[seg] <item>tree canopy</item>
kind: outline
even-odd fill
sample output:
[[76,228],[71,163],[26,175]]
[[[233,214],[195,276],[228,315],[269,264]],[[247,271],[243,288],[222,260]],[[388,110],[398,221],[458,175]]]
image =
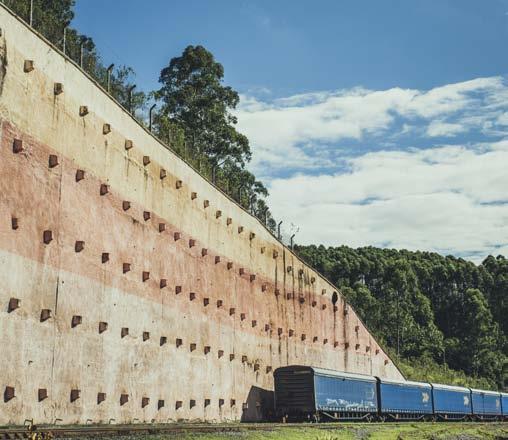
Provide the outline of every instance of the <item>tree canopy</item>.
[[[74,16],[75,0],[33,0],[33,27],[95,78],[126,109],[132,112],[142,124],[146,124],[146,109],[150,98],[160,105],[153,115],[153,131],[158,137],[247,210],[260,219],[274,233],[276,225],[266,202],[267,188],[245,167],[252,158],[248,138],[236,130],[237,119],[232,112],[239,103],[239,94],[230,87],[223,84],[224,68],[204,46],[188,46],[180,56],[173,57],[160,73],[160,89],[148,94],[137,89],[129,93],[133,86],[134,70],[122,64],[111,71],[108,82],[108,63],[104,63],[92,38],[79,32],[70,25]],[[30,0],[0,0],[28,23],[30,19]]]
[[[105,87],[107,86],[107,68],[104,64],[92,38],[71,27],[71,23],[74,16],[75,0],[33,0],[32,23],[33,28],[78,64],[82,64],[83,69]],[[127,91],[133,84],[134,70],[127,66],[118,66],[112,71],[110,93],[124,108],[128,109],[129,100]],[[29,24],[30,18],[30,0],[0,0],[5,5]],[[132,97],[132,111],[142,110],[146,106],[147,95],[141,91],[135,91]]]
[[223,85],[224,70],[222,65],[214,59],[213,55],[202,46],[189,46],[184,50],[182,55],[171,59],[168,66],[162,69],[159,82],[163,85],[156,93],[156,97],[162,101],[161,117],[168,117],[174,123],[182,128],[189,147],[193,149],[199,160],[207,158],[211,166],[215,166],[227,158],[234,163],[242,166],[250,160],[251,154],[248,139],[236,130],[235,125],[238,120],[229,111],[235,109],[239,101],[239,94],[228,86]]
[[239,103],[239,94],[230,87],[223,84],[224,68],[206,48],[199,46],[187,46],[181,55],[170,60],[168,66],[162,69],[159,81],[162,87],[154,93],[154,97],[161,105],[155,117],[155,129],[159,137],[168,140],[174,149],[237,201],[261,220],[273,231],[276,226],[265,201],[268,194],[267,188],[245,167],[252,157],[248,139],[236,130],[237,118],[231,113]]
[[508,386],[508,260],[502,256],[495,258],[490,256],[480,265],[455,257],[426,252],[417,252],[369,247],[354,249],[347,247],[299,246],[295,249],[301,257],[326,276],[339,287],[373,333],[402,359],[429,359],[474,377],[483,377],[503,388]]

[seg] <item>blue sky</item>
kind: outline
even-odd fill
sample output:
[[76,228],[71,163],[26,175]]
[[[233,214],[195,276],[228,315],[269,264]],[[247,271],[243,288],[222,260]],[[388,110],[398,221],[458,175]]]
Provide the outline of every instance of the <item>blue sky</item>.
[[156,88],[159,70],[189,44],[204,44],[225,67],[226,82],[241,93],[241,104],[237,110],[240,130],[249,136],[254,154],[250,167],[271,189],[270,203],[276,219],[283,219],[288,233],[292,222],[299,227],[298,242],[307,243],[369,245],[428,250],[456,254],[479,262],[486,254],[508,253],[508,53],[508,0],[294,1],[188,1],[184,2],[123,0],[121,7],[114,1],[77,0],[75,27],[94,38],[106,63],[126,64],[135,68],[138,87],[148,91]]

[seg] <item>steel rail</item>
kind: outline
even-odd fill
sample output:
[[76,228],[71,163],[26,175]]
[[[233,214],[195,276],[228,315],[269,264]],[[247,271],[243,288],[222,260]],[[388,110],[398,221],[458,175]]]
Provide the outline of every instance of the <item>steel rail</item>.
[[266,431],[289,426],[293,424],[275,424],[271,423],[257,424],[240,424],[236,423],[224,424],[204,424],[190,423],[186,424],[172,423],[167,424],[101,425],[67,426],[43,425],[37,426],[11,427],[0,428],[0,440],[26,439],[35,440],[46,440],[61,438],[96,438],[99,436],[123,436],[145,434],[175,434],[198,433],[222,433],[258,430]]
[[[328,422],[326,423],[240,423],[218,424],[192,423],[185,424],[177,423],[160,424],[108,425],[59,426],[51,425],[15,427],[0,427],[0,440],[26,439],[31,440],[49,440],[61,438],[97,438],[101,436],[124,436],[145,434],[169,434],[228,433],[246,431],[270,431],[283,428],[300,427],[331,430],[347,426],[358,426],[364,424],[369,427],[378,423],[346,422]],[[463,425],[473,425],[477,426],[483,424],[476,422],[454,422]],[[389,426],[403,426],[408,424],[401,422],[390,422]],[[383,422],[378,425],[385,425]]]

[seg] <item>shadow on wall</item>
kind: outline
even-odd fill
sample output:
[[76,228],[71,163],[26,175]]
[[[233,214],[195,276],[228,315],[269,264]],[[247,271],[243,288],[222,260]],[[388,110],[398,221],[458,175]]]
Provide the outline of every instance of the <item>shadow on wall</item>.
[[266,390],[258,387],[251,387],[246,401],[243,405],[243,409],[241,418],[241,422],[248,422],[271,421],[275,419],[274,396],[274,392],[270,390]]

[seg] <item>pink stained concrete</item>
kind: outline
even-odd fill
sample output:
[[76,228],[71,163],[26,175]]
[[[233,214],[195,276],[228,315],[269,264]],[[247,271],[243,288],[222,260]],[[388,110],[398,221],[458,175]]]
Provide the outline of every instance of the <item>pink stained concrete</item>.
[[[0,59],[0,67],[7,67],[0,102],[0,238],[0,301],[1,387],[14,386],[17,397],[0,405],[0,423],[22,424],[27,417],[38,423],[68,423],[197,420],[259,420],[267,417],[272,409],[273,370],[278,366],[299,363],[400,379],[400,373],[388,360],[352,310],[345,314],[346,304],[340,295],[335,308],[331,302],[333,288],[282,246],[256,222],[152,138],[77,69],[1,8],[2,28],[0,51],[9,57]],[[23,139],[24,151],[14,155],[12,145],[14,138]],[[26,74],[22,68],[25,59],[34,59],[35,71]],[[12,298],[20,299],[20,307],[9,313],[6,306]],[[64,82],[64,93],[54,97],[54,81]],[[52,230],[53,242],[44,245],[42,238],[45,229]],[[86,117],[79,116],[78,108],[86,103],[91,111]],[[41,323],[41,310],[50,309],[52,317]],[[76,170],[85,170],[85,178],[76,183]],[[48,397],[39,402],[38,389],[46,389]],[[81,391],[78,399],[70,401],[72,389]],[[104,123],[111,123],[112,132],[104,136]],[[56,155],[59,163],[49,167],[50,155]],[[128,139],[134,139],[133,149],[123,149]],[[99,334],[99,322],[108,322],[107,329]],[[125,200],[132,202],[128,212],[121,207]],[[128,273],[121,272],[124,262],[132,266]],[[12,229],[12,218],[17,218],[17,229]],[[166,170],[165,179],[160,178],[161,168]],[[129,396],[122,406],[121,395]],[[122,338],[122,328],[130,329]],[[97,402],[99,393],[106,398]]]

